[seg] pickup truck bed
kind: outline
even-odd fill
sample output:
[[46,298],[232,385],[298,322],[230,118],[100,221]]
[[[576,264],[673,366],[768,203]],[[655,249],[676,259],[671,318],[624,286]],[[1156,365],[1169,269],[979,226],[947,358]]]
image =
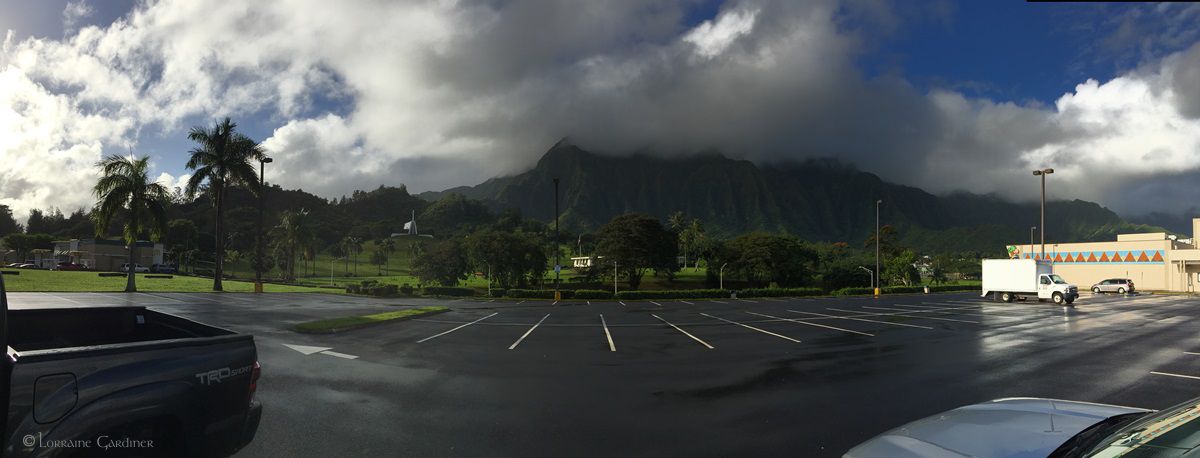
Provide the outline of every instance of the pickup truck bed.
[[39,456],[63,454],[62,441],[91,440],[93,445],[83,453],[94,453],[99,440],[152,441],[138,443],[138,449],[118,449],[120,455],[155,456],[220,456],[232,453],[253,439],[261,413],[261,405],[252,398],[259,370],[253,337],[140,307],[75,307],[63,308],[9,309],[7,315],[8,372],[8,405],[4,435],[4,455]]

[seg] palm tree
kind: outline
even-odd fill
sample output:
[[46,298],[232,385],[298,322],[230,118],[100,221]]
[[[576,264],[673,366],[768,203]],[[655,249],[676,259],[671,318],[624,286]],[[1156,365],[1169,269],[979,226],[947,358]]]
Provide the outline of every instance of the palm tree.
[[279,224],[276,228],[276,243],[282,247],[288,259],[288,279],[295,281],[295,257],[298,250],[306,250],[311,246],[314,236],[309,218],[309,212],[303,208],[297,211],[286,211],[282,213]]
[[[194,198],[202,183],[207,181],[216,214],[214,221],[215,253],[225,253],[224,220],[224,207],[226,191],[230,186],[243,185],[256,194],[259,192],[259,181],[252,162],[265,159],[264,151],[258,143],[236,131],[236,124],[226,118],[209,129],[197,126],[191,129],[188,138],[199,145],[192,149],[186,167],[195,171],[187,184],[186,192],[189,199]],[[216,256],[213,291],[222,291],[223,256]]]
[[394,239],[387,237],[376,243],[377,249],[381,251],[385,254],[385,275],[390,269],[390,257],[396,250],[396,245]]
[[346,268],[348,274],[349,272],[349,265],[350,259],[352,256],[355,266],[354,272],[357,276],[357,259],[356,255],[362,251],[362,242],[361,238],[349,236],[346,236],[340,241],[344,252],[347,256],[346,259]]
[[149,178],[148,157],[137,158],[111,155],[96,164],[103,174],[92,190],[98,200],[92,212],[97,237],[104,237],[112,220],[120,214],[124,218],[123,237],[128,246],[128,270],[126,292],[136,292],[135,271],[138,235],[148,231],[153,240],[158,240],[166,230],[167,222],[166,209],[169,203],[169,190]]

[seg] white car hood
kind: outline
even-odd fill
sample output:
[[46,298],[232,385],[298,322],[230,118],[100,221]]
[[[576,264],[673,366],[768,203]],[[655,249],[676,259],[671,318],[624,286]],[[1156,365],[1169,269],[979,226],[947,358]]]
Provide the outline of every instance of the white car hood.
[[845,456],[854,458],[901,457],[1045,457],[1077,433],[1105,419],[1116,415],[1151,411],[1143,409],[1070,401],[1036,398],[1007,398],[962,407],[912,422],[871,439],[851,449]]

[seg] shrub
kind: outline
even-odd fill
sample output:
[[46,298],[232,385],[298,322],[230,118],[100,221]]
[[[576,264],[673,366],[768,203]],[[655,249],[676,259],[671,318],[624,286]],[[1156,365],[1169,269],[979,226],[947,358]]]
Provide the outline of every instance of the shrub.
[[890,286],[882,288],[882,292],[890,294],[901,293],[919,293],[923,292],[923,286]]
[[379,284],[373,281],[365,281],[358,284],[349,284],[345,286],[346,293],[366,295],[381,297],[386,297],[395,296],[398,291],[398,286],[391,284]]
[[403,294],[411,297],[414,293],[414,289],[409,283],[405,283],[399,287],[399,291]]
[[507,290],[506,289],[496,288],[492,288],[490,294],[491,297],[505,297],[507,292]]
[[474,295],[474,290],[470,288],[450,287],[428,286],[423,288],[423,294],[428,295],[453,296],[470,296]]
[[869,295],[874,293],[873,288],[865,287],[848,287],[833,291],[831,294],[835,296],[858,295]]
[[[509,289],[507,292],[507,297],[515,298],[538,299],[554,299],[554,290],[541,290],[519,289]],[[573,297],[573,290],[560,290],[562,299],[569,299]]]
[[651,299],[677,299],[708,298],[729,297],[730,292],[726,290],[714,289],[696,289],[692,290],[662,290],[640,291],[621,291],[617,293],[616,298],[624,300]]
[[613,295],[611,292],[602,290],[575,290],[573,293],[573,298],[578,299],[612,299]]
[[930,292],[941,292],[964,291],[981,291],[981,285],[938,285],[936,286],[930,286]]
[[752,298],[755,297],[774,297],[797,296],[812,296],[823,295],[824,291],[819,288],[755,288],[751,289],[738,290],[738,297]]

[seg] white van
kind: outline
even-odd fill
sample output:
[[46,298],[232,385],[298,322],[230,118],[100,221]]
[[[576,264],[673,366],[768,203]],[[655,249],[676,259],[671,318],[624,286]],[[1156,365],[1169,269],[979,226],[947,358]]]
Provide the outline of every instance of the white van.
[[982,296],[986,297],[990,294],[998,301],[1006,302],[1029,297],[1035,297],[1039,300],[1048,299],[1059,305],[1071,305],[1079,295],[1077,287],[1069,283],[1053,272],[1053,263],[1028,259],[984,259],[982,263]]

